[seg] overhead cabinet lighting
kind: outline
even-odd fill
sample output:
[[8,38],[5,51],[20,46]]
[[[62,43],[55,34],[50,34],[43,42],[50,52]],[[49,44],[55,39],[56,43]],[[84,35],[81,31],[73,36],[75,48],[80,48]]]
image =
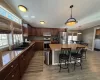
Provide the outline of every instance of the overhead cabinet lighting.
[[20,11],[25,12],[27,12],[27,8],[25,6],[21,5],[18,6],[18,7]]

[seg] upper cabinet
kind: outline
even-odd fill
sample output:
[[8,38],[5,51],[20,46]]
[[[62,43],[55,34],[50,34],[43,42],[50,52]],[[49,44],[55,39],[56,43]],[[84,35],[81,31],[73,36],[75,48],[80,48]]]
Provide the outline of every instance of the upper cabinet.
[[42,35],[42,30],[43,29],[39,28],[34,29],[36,30],[36,36],[42,36],[43,34]]
[[97,29],[96,31],[96,35],[100,35],[100,29]]
[[31,25],[27,24],[23,24],[23,33],[24,37],[35,35],[34,32],[35,34],[35,30]]
[[31,26],[31,35],[36,36],[36,28],[32,28]]
[[43,33],[48,32],[50,32],[52,36],[57,36],[59,32],[65,32],[67,30],[64,28],[35,28],[29,25],[26,26],[25,24],[23,27],[23,30],[24,36],[43,36]]

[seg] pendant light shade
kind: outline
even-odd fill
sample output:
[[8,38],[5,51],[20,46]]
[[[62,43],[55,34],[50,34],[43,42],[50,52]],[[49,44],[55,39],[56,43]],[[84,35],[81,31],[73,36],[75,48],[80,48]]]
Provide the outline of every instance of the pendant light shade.
[[76,19],[72,17],[72,11],[73,5],[70,6],[71,10],[71,17],[66,21],[65,25],[69,26],[73,26],[77,23]]

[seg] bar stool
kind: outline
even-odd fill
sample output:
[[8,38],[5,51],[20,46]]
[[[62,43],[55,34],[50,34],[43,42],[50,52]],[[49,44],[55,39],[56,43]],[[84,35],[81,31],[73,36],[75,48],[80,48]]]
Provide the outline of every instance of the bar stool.
[[[61,53],[59,55],[59,64],[60,68],[59,71],[60,73],[61,69],[68,69],[68,73],[69,71],[69,63],[71,55],[70,56],[71,48],[61,48]],[[64,66],[63,64],[64,62]]]
[[[76,65],[78,68],[80,66],[82,70],[82,61],[84,49],[86,47],[77,47],[76,50],[76,52],[71,54],[72,58],[73,56],[74,62],[74,71],[75,69]],[[79,64],[79,65],[78,66],[78,64]]]

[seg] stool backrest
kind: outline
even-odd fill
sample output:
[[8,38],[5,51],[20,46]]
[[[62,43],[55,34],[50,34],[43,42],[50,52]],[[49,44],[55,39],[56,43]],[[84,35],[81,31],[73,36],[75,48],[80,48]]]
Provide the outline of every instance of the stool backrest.
[[76,48],[77,54],[83,54],[85,47],[78,47]]
[[61,53],[63,54],[70,55],[71,53],[71,48],[61,48]]

